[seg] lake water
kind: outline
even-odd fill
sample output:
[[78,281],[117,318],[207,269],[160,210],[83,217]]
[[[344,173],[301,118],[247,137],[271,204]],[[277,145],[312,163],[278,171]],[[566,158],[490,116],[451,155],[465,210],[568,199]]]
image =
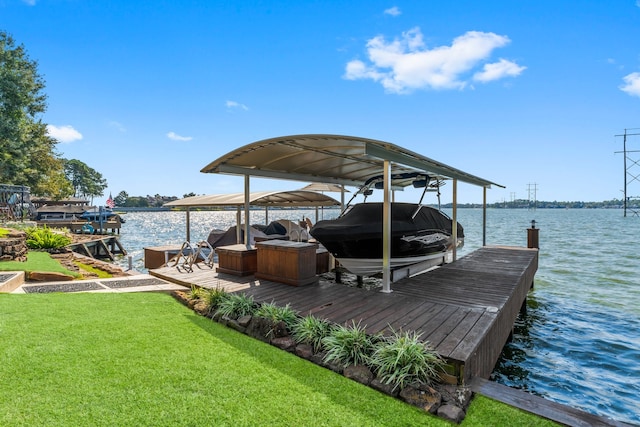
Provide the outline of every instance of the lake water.
[[[635,424],[640,424],[640,266],[640,217],[623,217],[622,210],[548,210],[492,210],[487,214],[487,245],[527,246],[527,229],[534,218],[540,231],[540,248],[539,265],[534,287],[529,296],[527,314],[518,320],[513,341],[507,345],[492,377],[495,381],[539,395],[592,413]],[[121,231],[121,241],[133,259],[134,269],[143,270],[143,248],[168,244],[182,244],[186,235],[186,214],[182,212],[132,212],[124,215],[126,221]],[[191,242],[205,240],[212,228],[226,229],[235,224],[235,211],[191,212]],[[465,229],[465,245],[459,257],[482,246],[482,209],[458,209],[458,219]],[[316,210],[269,211],[269,219],[284,218],[299,220],[306,216],[315,221]],[[251,211],[251,223],[265,223],[265,211]],[[337,215],[336,209],[326,209],[320,213],[326,219]],[[118,262],[126,267],[127,259]]]

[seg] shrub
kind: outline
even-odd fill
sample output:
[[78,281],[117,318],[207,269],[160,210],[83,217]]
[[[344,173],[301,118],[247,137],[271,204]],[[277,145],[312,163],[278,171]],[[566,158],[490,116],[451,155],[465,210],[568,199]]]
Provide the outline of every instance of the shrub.
[[279,307],[273,303],[264,303],[256,310],[255,315],[270,320],[274,323],[280,322],[280,321],[284,322],[289,330],[291,330],[293,326],[298,320],[297,312],[293,310],[289,304],[283,307]]
[[251,297],[244,294],[228,294],[223,298],[221,298],[217,305],[216,314],[217,314],[231,318],[236,318],[247,315],[252,315],[256,309],[252,295]]
[[322,342],[325,338],[329,336],[332,327],[330,322],[315,317],[311,315],[305,317],[298,320],[292,327],[293,338],[299,343],[310,344],[313,348],[314,352],[318,352],[324,349]]
[[189,298],[195,300],[201,299],[205,293],[203,289],[195,285],[192,285],[189,292]]
[[412,382],[417,381],[429,384],[437,377],[444,362],[428,343],[420,341],[420,335],[414,331],[401,333],[393,331],[393,335],[382,339],[377,345],[370,359],[371,366],[376,372],[379,378],[386,384],[394,384],[394,389],[398,387],[402,388]]
[[42,227],[29,227],[25,229],[27,236],[26,243],[28,248],[33,249],[56,249],[64,247],[71,243],[71,239],[63,232],[55,231],[45,225]]
[[214,313],[217,309],[220,303],[223,299],[227,298],[228,295],[224,289],[219,287],[211,289],[207,289],[205,290],[201,288],[201,298],[205,301],[207,309],[209,314]]
[[332,328],[330,334],[322,340],[322,344],[327,351],[327,353],[324,359],[328,362],[332,361],[341,364],[345,367],[351,364],[357,365],[360,364],[366,365],[370,356],[374,349],[374,344],[377,338],[369,336],[365,331],[365,327],[360,327],[360,322],[356,324],[353,320],[351,326],[344,326],[340,325]]

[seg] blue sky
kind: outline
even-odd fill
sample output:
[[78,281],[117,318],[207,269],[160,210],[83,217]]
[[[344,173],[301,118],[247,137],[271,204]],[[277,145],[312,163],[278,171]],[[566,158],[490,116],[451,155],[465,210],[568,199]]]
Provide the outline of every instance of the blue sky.
[[[157,194],[180,197],[186,193],[208,194],[242,191],[243,178],[199,173],[202,167],[235,148],[262,139],[292,134],[323,133],[351,135],[387,141],[505,186],[488,190],[488,202],[529,197],[529,190],[536,190],[536,199],[597,201],[623,197],[624,174],[621,137],[625,129],[640,128],[640,0],[499,2],[495,1],[158,1],[0,0],[0,28],[24,45],[46,82],[48,109],[42,120],[50,125],[50,134],[59,140],[58,150],[64,158],[81,160],[104,175],[109,184],[105,197],[125,190],[131,195]],[[252,190],[293,189],[308,183],[252,179]],[[458,202],[482,202],[481,189],[460,184]],[[640,150],[640,135],[628,139],[628,148]],[[640,181],[629,185],[630,195],[640,195]],[[443,202],[452,200],[450,188],[444,187]]]

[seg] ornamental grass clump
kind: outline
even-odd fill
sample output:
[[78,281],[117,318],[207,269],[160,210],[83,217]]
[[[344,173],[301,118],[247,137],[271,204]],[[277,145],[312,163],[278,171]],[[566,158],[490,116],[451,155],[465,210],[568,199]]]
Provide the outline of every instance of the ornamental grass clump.
[[252,296],[248,296],[245,294],[228,294],[219,301],[216,311],[216,314],[226,317],[236,319],[243,316],[249,315],[253,315],[256,309],[256,306]]
[[24,230],[27,235],[26,242],[28,249],[58,249],[66,246],[71,243],[71,239],[65,233],[54,230],[45,225],[42,227],[29,227]]
[[296,311],[291,308],[290,303],[283,307],[279,306],[272,302],[270,303],[264,303],[255,311],[255,315],[272,321],[273,323],[284,322],[288,329],[291,330],[298,320],[298,315]]
[[333,328],[328,336],[321,341],[327,352],[324,358],[325,362],[335,362],[346,367],[351,364],[356,365],[366,365],[370,356],[373,352],[377,338],[366,334],[364,326],[360,326],[360,321],[356,324],[353,320],[351,326],[345,326],[339,325]]
[[219,287],[215,287],[217,288],[203,290],[201,287],[201,299],[205,302],[207,309],[210,314],[215,312],[221,302],[229,296],[224,289]]
[[428,343],[420,341],[421,334],[414,332],[399,332],[393,331],[393,335],[384,338],[377,345],[370,359],[370,365],[384,384],[394,384],[394,389],[404,387],[412,382],[417,381],[429,384],[437,379],[444,362]]
[[204,290],[198,286],[192,285],[190,290],[189,293],[189,299],[196,300],[198,300],[202,298],[204,294]]
[[332,328],[331,323],[326,320],[315,317],[311,315],[305,317],[298,320],[292,328],[293,339],[298,343],[307,344],[312,346],[314,352],[321,352],[324,348],[322,341],[329,336]]

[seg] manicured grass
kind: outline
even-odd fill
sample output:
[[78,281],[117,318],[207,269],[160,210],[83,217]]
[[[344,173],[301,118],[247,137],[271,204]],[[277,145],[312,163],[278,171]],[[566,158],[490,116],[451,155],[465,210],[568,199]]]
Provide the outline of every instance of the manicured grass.
[[[111,426],[384,426],[452,425],[442,420],[288,353],[239,333],[198,315],[165,294],[146,293],[100,294],[66,294],[0,295],[0,336],[2,360],[0,366],[0,426],[63,426],[78,425]],[[484,398],[476,398],[462,426],[515,425],[553,425],[547,421]]]
[[0,271],[32,271],[53,272],[57,272],[79,277],[80,275],[65,268],[56,260],[52,258],[49,253],[37,251],[29,251],[27,255],[27,262],[9,261],[4,261],[0,262]]
[[107,272],[87,264],[82,263],[78,261],[74,261],[74,264],[80,269],[87,272],[95,274],[97,277],[102,279],[107,278],[112,278],[113,276],[114,275]]

